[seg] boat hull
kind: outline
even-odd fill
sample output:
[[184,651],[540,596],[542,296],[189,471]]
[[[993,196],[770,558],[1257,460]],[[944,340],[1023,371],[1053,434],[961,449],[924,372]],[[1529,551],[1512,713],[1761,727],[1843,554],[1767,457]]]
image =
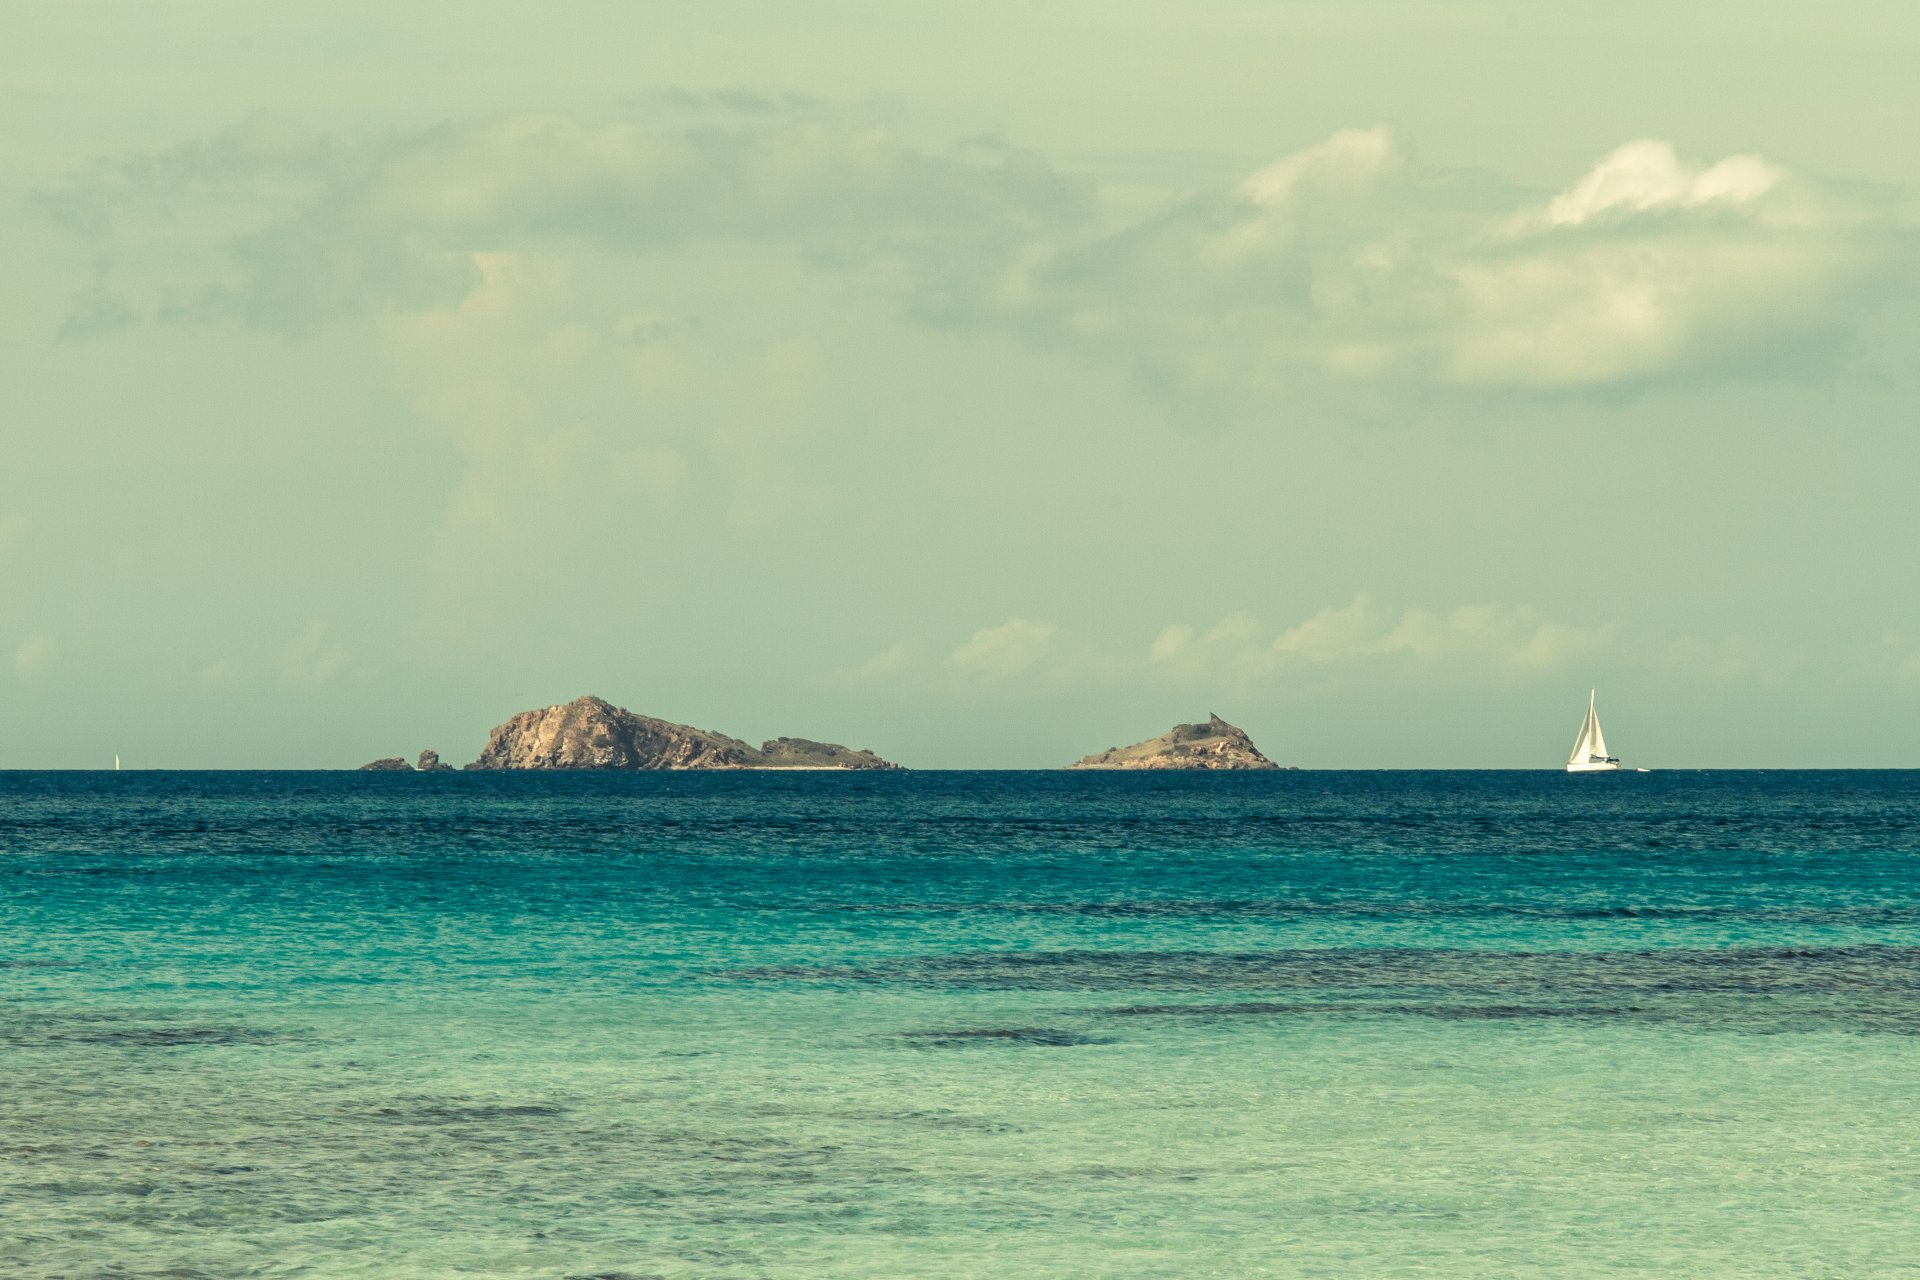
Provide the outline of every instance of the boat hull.
[[1605,763],[1570,763],[1565,767],[1568,774],[1587,773],[1617,772],[1621,770],[1618,762],[1607,762]]

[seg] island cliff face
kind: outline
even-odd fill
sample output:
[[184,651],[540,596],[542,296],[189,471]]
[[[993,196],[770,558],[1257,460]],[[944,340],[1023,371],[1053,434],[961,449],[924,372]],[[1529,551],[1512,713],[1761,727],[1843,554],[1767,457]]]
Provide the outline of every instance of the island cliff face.
[[796,738],[777,738],[757,747],[728,736],[633,713],[589,695],[563,705],[522,712],[493,730],[480,756],[467,769],[685,770],[700,769],[819,768],[880,770],[900,768],[870,752]]
[[1180,724],[1161,736],[1126,747],[1118,747],[1086,757],[1067,767],[1071,769],[1193,770],[1270,770],[1280,768],[1257,749],[1245,732],[1212,714],[1206,724]]

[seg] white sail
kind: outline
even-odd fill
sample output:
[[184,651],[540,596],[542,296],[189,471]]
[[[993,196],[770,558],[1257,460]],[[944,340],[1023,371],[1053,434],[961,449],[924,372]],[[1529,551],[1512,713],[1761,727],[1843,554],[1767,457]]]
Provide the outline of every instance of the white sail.
[[1618,771],[1618,761],[1609,754],[1597,716],[1594,691],[1590,691],[1589,708],[1581,726],[1566,766],[1568,772]]
[[1590,699],[1590,707],[1579,728],[1568,761],[1569,766],[1585,763],[1591,751],[1590,746],[1596,725],[1596,719],[1593,706]]

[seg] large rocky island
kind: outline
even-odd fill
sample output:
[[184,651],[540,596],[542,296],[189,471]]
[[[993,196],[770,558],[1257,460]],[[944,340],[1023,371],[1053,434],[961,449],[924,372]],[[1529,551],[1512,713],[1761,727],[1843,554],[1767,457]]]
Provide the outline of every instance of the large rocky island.
[[1220,718],[1213,713],[1205,724],[1179,724],[1165,734],[1125,747],[1116,747],[1084,758],[1067,767],[1071,769],[1173,770],[1271,770],[1281,768],[1261,753],[1244,731]]
[[637,714],[588,695],[566,704],[522,712],[494,729],[478,759],[465,767],[471,770],[539,769],[591,770],[807,769],[884,770],[900,768],[869,751],[797,738],[776,738],[757,746],[717,733]]

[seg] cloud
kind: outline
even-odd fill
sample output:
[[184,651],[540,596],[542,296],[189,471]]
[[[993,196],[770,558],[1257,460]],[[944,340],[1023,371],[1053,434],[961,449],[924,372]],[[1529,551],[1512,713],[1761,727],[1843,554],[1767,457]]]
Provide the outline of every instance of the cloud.
[[1751,154],[1690,166],[1665,142],[1647,139],[1621,146],[1540,206],[1492,183],[1416,164],[1389,129],[1343,131],[1270,163],[1229,189],[1201,194],[1138,226],[1031,258],[983,307],[1000,307],[1009,320],[1091,348],[1144,360],[1157,379],[1189,389],[1277,390],[1304,377],[1552,391],[1639,384],[1700,374],[1748,373],[1832,357],[1891,268],[1912,266],[1912,230],[1882,203],[1821,188]]
[[1174,661],[1191,648],[1196,637],[1195,628],[1188,624],[1177,624],[1164,629],[1149,649],[1149,660],[1155,663],[1166,663]]
[[1866,212],[1827,198],[1757,156],[1736,156],[1705,167],[1688,167],[1665,142],[1641,141],[1619,148],[1541,210],[1524,212],[1482,246],[1438,260],[1438,274],[1452,286],[1451,331],[1435,348],[1439,374],[1450,382],[1549,388],[1626,383],[1692,370],[1750,369],[1760,360],[1829,347],[1852,322],[1852,304],[1870,289],[1873,266],[1891,251],[1882,228],[1863,221]]
[[1602,651],[1611,635],[1610,626],[1587,626],[1549,621],[1530,607],[1475,605],[1439,612],[1418,607],[1407,609],[1386,635],[1373,643],[1374,652],[1404,656],[1420,663],[1476,657],[1518,669],[1549,669]]
[[[983,684],[1092,690],[1206,687],[1235,696],[1264,689],[1289,691],[1397,687],[1489,687],[1589,671],[1638,672],[1645,678],[1744,686],[1779,683],[1810,672],[1805,656],[1773,642],[1737,636],[1700,637],[1608,622],[1552,617],[1532,605],[1503,603],[1389,606],[1362,592],[1343,604],[1326,606],[1277,629],[1245,611],[1231,612],[1207,627],[1181,622],[1162,627],[1144,647],[1119,637],[1090,638],[1054,624],[1019,618],[975,631],[942,662],[925,658],[920,647],[899,642],[843,674],[843,679],[910,679],[918,688],[946,686],[949,692]],[[1850,664],[1879,678],[1920,683],[1920,657],[1908,636],[1889,632],[1871,654]]]
[[875,246],[922,234],[976,233],[992,225],[1039,226],[1086,215],[1084,195],[1032,153],[991,142],[975,142],[940,153],[916,148],[885,128],[759,116],[691,129],[662,128],[644,118],[591,123],[555,116],[518,116],[441,128],[407,139],[383,157],[367,187],[361,207],[377,226],[424,229],[473,238],[515,233],[567,231],[614,243],[654,245],[692,239],[856,240]]
[[1175,624],[1162,630],[1148,649],[1147,660],[1150,673],[1183,680],[1201,679],[1248,683],[1270,676],[1276,665],[1269,632],[1250,614],[1236,611],[1203,631],[1190,624]]
[[1304,247],[1316,230],[1311,224],[1325,211],[1363,198],[1405,165],[1405,158],[1391,132],[1382,125],[1367,130],[1344,130],[1319,143],[1279,158],[1246,177],[1234,191],[1225,225],[1202,240],[1199,256],[1207,266],[1225,268]]
[[[1185,682],[1222,682],[1245,685],[1313,673],[1367,673],[1455,670],[1522,676],[1563,670],[1594,662],[1718,683],[1778,683],[1807,669],[1805,656],[1777,644],[1739,636],[1699,637],[1623,627],[1616,623],[1555,619],[1526,604],[1474,604],[1443,608],[1423,606],[1387,607],[1363,592],[1345,604],[1325,607],[1273,635],[1246,613],[1231,614],[1206,631],[1184,623],[1165,628],[1150,646],[1144,666],[1150,672]],[[1899,667],[1904,674],[1920,674],[1920,656]],[[1885,648],[1902,654],[1905,640],[1888,640]]]
[[1776,684],[1805,669],[1806,663],[1802,656],[1775,645],[1742,637],[1705,638],[1681,635],[1652,648],[1655,664],[1667,670],[1694,679]]
[[[976,632],[950,654],[949,669],[963,678],[995,682],[1042,674],[1049,680],[1096,686],[1160,681],[1248,686],[1313,671],[1474,667],[1522,674],[1559,669],[1604,653],[1617,635],[1614,626],[1552,620],[1529,606],[1488,604],[1439,609],[1415,606],[1390,610],[1363,593],[1344,605],[1327,607],[1277,632],[1247,612],[1234,612],[1204,628],[1182,622],[1164,627],[1144,650],[1070,639],[1057,625],[1017,618]],[[871,660],[863,670],[871,674],[894,675],[911,664],[910,650],[898,645]]]
[[[744,259],[774,258],[934,327],[1013,331],[1034,348],[1072,348],[1123,364],[1151,386],[1267,405],[1309,379],[1399,387],[1556,393],[1831,366],[1875,300],[1893,294],[1915,264],[1913,226],[1886,199],[1824,185],[1753,154],[1692,161],[1658,138],[1628,141],[1544,197],[1481,175],[1426,165],[1385,125],[1342,130],[1124,227],[1102,225],[1093,188],[1034,152],[989,138],[927,148],[856,115],[798,100],[657,94],[602,117],[518,114],[380,134],[326,135],[265,115],[182,147],[94,162],[42,197],[46,209],[89,243],[101,268],[74,301],[62,335],[76,341],[137,323],[233,321],[294,335],[341,318],[453,314],[494,285],[487,263],[540,260],[667,270],[719,246]],[[661,309],[644,297],[632,310],[636,333]]]
[[950,662],[963,677],[992,682],[1023,675],[1048,655],[1054,644],[1059,629],[1053,624],[1014,618],[998,626],[979,630],[950,654]]
[[56,658],[58,650],[56,638],[49,633],[35,633],[25,638],[15,649],[13,663],[16,674],[22,680],[32,679],[46,670]]
[[857,670],[857,675],[868,678],[893,676],[901,673],[914,664],[916,653],[914,647],[904,642],[898,642],[867,659]]
[[1865,664],[1883,678],[1890,676],[1896,686],[1920,689],[1920,650],[1911,634],[1898,628],[1888,628],[1881,633],[1876,644],[1863,656]]
[[637,255],[688,244],[726,241],[780,244],[869,276],[907,298],[930,303],[958,281],[1002,269],[1010,251],[1039,234],[1091,218],[1090,188],[1057,172],[1037,154],[987,138],[938,149],[922,148],[871,122],[841,119],[803,103],[723,98],[670,102],[656,96],[606,119],[515,114],[379,135],[329,136],[262,114],[204,140],[90,164],[41,201],[56,218],[112,260],[132,248],[168,256],[145,303],[106,293],[103,281],[75,307],[74,337],[140,313],[181,320],[229,319],[291,333],[359,309],[454,304],[479,282],[470,267],[474,254],[557,251],[569,245]]
[[56,331],[55,340],[61,342],[85,340],[136,326],[142,318],[127,302],[104,288],[93,288],[82,293],[74,301],[67,315]]
[[1271,647],[1274,653],[1286,659],[1323,663],[1377,651],[1377,647],[1391,631],[1391,623],[1384,620],[1368,595],[1360,594],[1345,606],[1323,608],[1304,621],[1284,631],[1273,640]]
[[1440,610],[1415,605],[1397,610],[1382,607],[1362,593],[1344,605],[1326,607],[1275,635],[1265,631],[1249,614],[1232,614],[1203,633],[1186,624],[1165,629],[1148,652],[1150,665],[1181,678],[1251,682],[1288,670],[1384,661],[1415,667],[1449,663],[1480,663],[1517,671],[1550,670],[1603,651],[1614,631],[1610,626],[1568,623],[1547,619],[1531,606],[1469,605]]
[[455,303],[387,313],[379,328],[397,381],[423,421],[435,427],[460,453],[466,466],[453,502],[449,537],[469,552],[481,544],[523,537],[526,506],[560,504],[581,512],[637,500],[665,503],[683,488],[689,465],[670,428],[647,418],[647,328],[610,315],[577,286],[571,259],[505,251],[471,255],[476,284]]
[[280,671],[282,679],[287,684],[317,686],[325,684],[347,664],[346,650],[329,638],[326,624],[316,621],[309,624],[298,637],[281,652]]
[[[661,516],[698,506],[700,522],[763,535],[811,499],[796,459],[824,436],[874,416],[871,363],[911,315],[936,316],[965,281],[998,275],[1034,240],[1092,220],[1092,190],[1031,152],[988,138],[924,147],[887,128],[807,102],[737,95],[653,95],[597,118],[519,114],[380,133],[323,134],[262,114],[202,141],[90,163],[41,203],[89,245],[99,266],[61,334],[74,342],[135,323],[244,325],[299,339],[331,325],[369,339],[412,419],[459,461],[433,551],[447,591],[514,597],[584,545],[662,546]],[[565,510],[560,520],[528,521],[528,510]]]
[[1671,144],[1660,140],[1640,140],[1626,144],[1599,161],[1592,170],[1548,205],[1544,218],[1550,226],[1575,226],[1606,215],[1634,214],[1665,208],[1693,208],[1718,203],[1733,206],[1749,204],[1776,188],[1786,176],[1784,171],[1753,154],[1730,157],[1702,170],[1683,165]]

